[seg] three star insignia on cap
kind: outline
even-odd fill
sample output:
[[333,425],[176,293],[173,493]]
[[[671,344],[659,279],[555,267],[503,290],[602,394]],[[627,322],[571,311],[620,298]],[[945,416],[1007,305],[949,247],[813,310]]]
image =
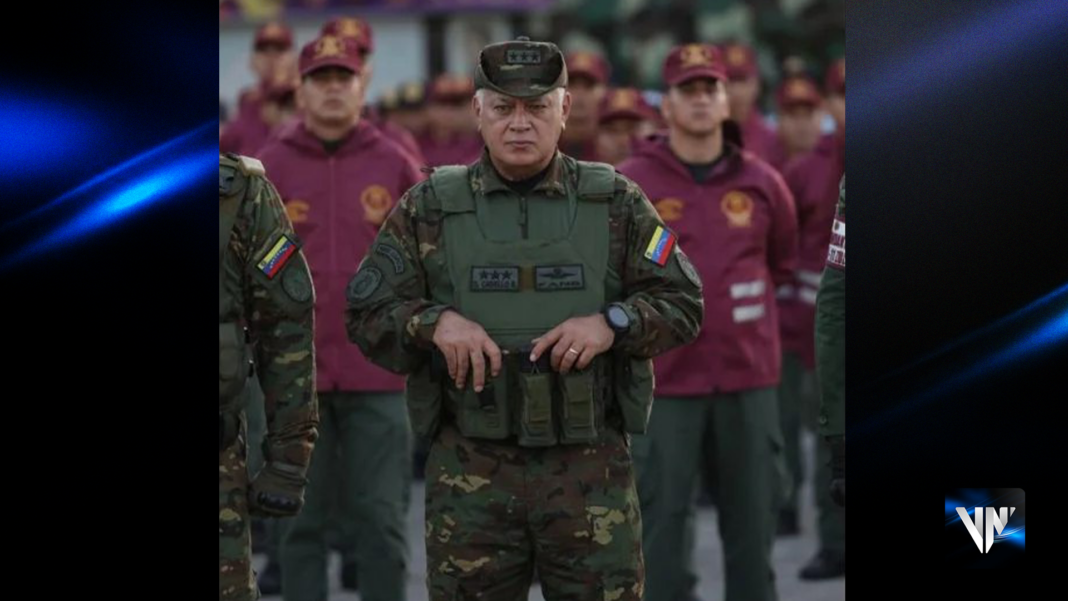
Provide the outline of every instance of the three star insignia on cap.
[[517,50],[513,49],[506,52],[506,64],[541,64],[541,54],[537,49],[527,50]]

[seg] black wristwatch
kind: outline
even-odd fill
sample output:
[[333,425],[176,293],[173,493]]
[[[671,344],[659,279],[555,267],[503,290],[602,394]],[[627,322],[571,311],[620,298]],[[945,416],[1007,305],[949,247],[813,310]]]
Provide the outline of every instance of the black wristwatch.
[[621,303],[609,303],[602,311],[605,320],[614,333],[617,342],[629,333],[631,327],[632,321],[629,314]]

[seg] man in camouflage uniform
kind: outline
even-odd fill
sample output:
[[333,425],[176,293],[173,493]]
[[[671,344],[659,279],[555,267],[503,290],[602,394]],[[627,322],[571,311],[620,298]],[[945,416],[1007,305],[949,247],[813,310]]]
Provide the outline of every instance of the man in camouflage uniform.
[[547,599],[641,599],[644,585],[640,514],[627,432],[644,432],[652,399],[651,357],[689,341],[698,333],[703,313],[700,278],[640,189],[606,164],[578,162],[556,150],[570,107],[566,68],[556,45],[520,39],[484,47],[476,66],[474,107],[487,149],[473,165],[436,168],[429,180],[413,187],[390,215],[348,288],[347,334],[376,364],[407,376],[406,395],[414,432],[433,439],[426,469],[427,581],[431,599],[470,598],[512,600],[526,597],[535,566]]
[[[220,210],[220,600],[244,601],[259,598],[251,564],[249,516],[280,517],[296,515],[302,506],[306,472],[317,432],[318,417],[314,376],[313,325],[314,292],[308,268],[276,190],[265,178],[262,163],[247,157],[220,155],[219,183]],[[246,380],[255,374],[263,391],[268,431],[263,468],[253,477],[248,477],[245,426],[245,412],[249,392]]]
[[844,508],[845,504],[844,466],[845,462],[844,422],[845,384],[845,175],[841,179],[839,200],[833,227],[827,262],[818,291],[816,323],[817,369],[821,392],[819,419],[820,435],[825,437],[831,446],[831,494],[836,504]]

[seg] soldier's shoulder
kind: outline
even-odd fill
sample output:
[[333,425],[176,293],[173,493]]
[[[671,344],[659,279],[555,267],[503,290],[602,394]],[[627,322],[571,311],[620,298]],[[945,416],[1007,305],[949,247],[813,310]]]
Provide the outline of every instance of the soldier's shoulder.
[[596,195],[615,198],[626,191],[633,182],[620,173],[615,167],[607,163],[595,161],[582,161],[566,155],[562,155],[569,170],[577,175],[577,181],[580,192],[587,196]]
[[616,193],[625,192],[641,192],[641,188],[632,178],[617,170],[615,170],[614,177],[614,188]]
[[249,180],[254,177],[263,177],[263,168],[261,163],[255,159],[231,153],[219,153],[219,191],[220,199],[224,199],[241,193],[247,185]]
[[636,207],[639,204],[648,202],[645,194],[639,184],[628,176],[616,170],[613,175],[612,188],[613,186],[612,202],[616,210],[629,211],[633,211]]
[[220,153],[220,167],[224,166],[240,170],[245,176],[265,176],[265,168],[260,160],[253,157],[231,153]]
[[441,204],[432,184],[431,176],[438,170],[434,168],[424,168],[423,171],[428,177],[412,186],[402,197],[400,201],[401,207],[412,216],[425,216],[435,211],[440,211]]

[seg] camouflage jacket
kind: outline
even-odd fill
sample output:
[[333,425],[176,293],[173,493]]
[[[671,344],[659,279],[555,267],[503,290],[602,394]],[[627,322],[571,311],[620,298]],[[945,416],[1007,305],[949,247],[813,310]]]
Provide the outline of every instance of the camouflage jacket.
[[[425,351],[433,349],[432,339],[437,316],[447,307],[431,301],[425,266],[436,261],[443,268],[446,258],[441,206],[429,179],[411,188],[401,199],[384,224],[359,269],[377,265],[380,272],[400,277],[385,277],[377,289],[357,300],[350,292],[346,316],[347,334],[375,364],[397,373],[407,373],[417,368]],[[633,324],[629,335],[618,343],[618,349],[637,357],[651,357],[695,339],[704,314],[700,278],[676,243],[663,267],[644,256],[658,226],[667,230],[654,207],[635,183],[617,172],[615,179],[615,193],[609,208],[609,268],[621,277],[623,294],[618,300],[624,304]],[[577,187],[578,162],[558,152],[546,175],[533,190],[563,196]],[[485,152],[479,162],[474,163],[468,173],[474,194],[514,194],[497,173]]]
[[[315,361],[313,341],[314,291],[308,268],[278,193],[270,182],[255,172],[240,172],[239,166],[233,175],[236,179],[247,178],[241,185],[251,186],[253,178],[261,178],[259,192],[241,203],[222,263],[221,297],[234,299],[237,306],[228,309],[234,319],[248,326],[254,346],[255,370],[263,391],[268,427],[267,442],[268,460],[304,467],[308,465],[317,434],[318,410],[315,392]],[[225,157],[220,157],[220,192],[223,187]]]

